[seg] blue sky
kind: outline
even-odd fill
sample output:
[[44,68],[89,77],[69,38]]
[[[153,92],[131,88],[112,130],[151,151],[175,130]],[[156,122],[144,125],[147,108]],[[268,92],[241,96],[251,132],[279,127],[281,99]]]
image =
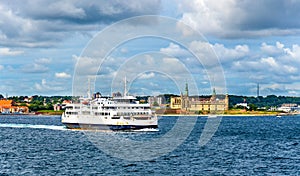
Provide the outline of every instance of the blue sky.
[[[125,75],[129,75],[129,92],[136,95],[156,95],[162,93],[173,93],[178,94],[184,90],[184,84],[178,84],[175,80],[184,80],[197,88],[199,94],[210,94],[213,86],[218,89],[219,77],[224,78],[226,82],[226,90],[222,89],[218,92],[240,95],[251,95],[256,96],[256,85],[260,83],[260,94],[265,96],[269,94],[295,96],[300,96],[300,20],[300,1],[290,0],[246,0],[242,1],[236,0],[170,0],[164,1],[154,0],[134,1],[136,0],[122,1],[114,0],[110,1],[94,0],[85,1],[49,0],[12,0],[0,2],[0,94],[17,95],[72,95],[74,88],[73,82],[77,72],[82,68],[89,77],[95,78],[94,89],[108,95],[113,91],[122,91],[121,80]],[[223,72],[214,72],[195,62],[194,56],[180,42],[176,42],[176,38],[184,37],[178,35],[171,39],[152,37],[143,37],[130,40],[115,47],[101,66],[88,57],[84,57],[85,51],[89,49],[90,42],[104,30],[127,19],[143,15],[153,15],[170,17],[184,23],[203,35],[207,43],[191,42],[189,47],[201,48],[210,47],[219,59]],[[136,26],[142,26],[155,30],[157,26],[155,21],[141,21],[129,24],[124,28],[117,29],[116,33],[106,37],[107,43],[121,35],[127,35],[131,30],[137,32]],[[177,30],[185,31],[178,25],[171,29],[169,25],[165,27],[171,33]],[[95,52],[102,49],[101,45],[93,48]],[[87,85],[87,79],[82,79],[82,85]],[[84,65],[77,64],[79,60],[84,61]],[[150,61],[154,61],[156,69],[151,65]],[[88,73],[95,68],[97,73]],[[129,64],[135,71],[129,70]],[[143,70],[140,64],[146,65]]]

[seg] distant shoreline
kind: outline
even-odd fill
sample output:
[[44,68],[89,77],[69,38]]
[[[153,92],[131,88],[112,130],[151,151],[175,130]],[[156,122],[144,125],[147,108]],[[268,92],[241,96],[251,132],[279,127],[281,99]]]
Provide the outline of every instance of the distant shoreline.
[[[180,116],[197,116],[201,117],[216,116],[222,117],[222,116],[226,117],[227,116],[234,116],[239,117],[239,116],[243,117],[259,116],[289,116],[300,115],[300,113],[256,113],[252,113],[246,114],[248,113],[242,114],[231,114],[225,113],[227,114],[157,114],[157,116],[165,117]],[[25,116],[29,115],[36,116],[58,116],[62,115],[63,112],[59,111],[56,111],[52,112],[43,112],[25,113],[16,114],[14,113],[0,113],[0,116]]]
[[276,113],[272,114],[266,113],[267,114],[260,113],[258,114],[204,114],[206,115],[202,114],[158,114],[156,115],[164,117],[173,116],[195,116],[204,117],[213,116],[211,115],[216,116],[238,116],[236,117],[241,116],[246,116],[244,117],[251,116],[291,116],[300,115],[300,113],[289,113],[279,114],[281,113],[275,114]]
[[[244,117],[249,116],[278,116],[275,114],[214,114],[215,117],[216,116],[220,117],[223,116],[246,116]],[[213,114],[202,115],[192,114],[158,114],[158,116],[166,117],[171,116],[194,116],[205,117],[212,116]]]

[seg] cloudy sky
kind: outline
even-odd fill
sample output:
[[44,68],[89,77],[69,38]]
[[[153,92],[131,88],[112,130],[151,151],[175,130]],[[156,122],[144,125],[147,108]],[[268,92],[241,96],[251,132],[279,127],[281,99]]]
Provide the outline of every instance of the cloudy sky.
[[[260,95],[277,95],[300,96],[300,19],[300,1],[294,0],[186,0],[182,1],[176,0],[161,1],[157,0],[128,1],[114,0],[110,1],[94,0],[83,1],[75,0],[12,0],[0,2],[0,95],[72,95],[78,83],[87,87],[88,82],[86,78],[93,78],[93,88],[107,95],[114,91],[122,91],[120,87],[121,78],[128,76],[129,92],[138,95],[154,95],[162,93],[173,93],[178,94],[183,91],[185,82],[197,88],[199,94],[209,94],[213,87],[224,86],[217,83],[226,81],[226,90],[220,88],[220,92],[238,95],[256,95],[257,84],[260,84]],[[171,21],[179,21],[175,24],[162,23],[158,20],[139,20],[124,22],[135,17],[145,15],[170,17]],[[183,40],[189,37],[190,33],[181,23],[188,26],[203,37],[192,40]],[[219,58],[218,69],[213,64],[209,64],[207,58]],[[114,45],[112,50],[107,51],[107,45]],[[102,39],[100,43],[92,43],[97,39]],[[82,79],[76,79],[82,75],[88,75]],[[115,44],[119,39],[123,39],[121,43]],[[182,84],[177,80],[184,80]],[[129,39],[123,36],[132,36]]]

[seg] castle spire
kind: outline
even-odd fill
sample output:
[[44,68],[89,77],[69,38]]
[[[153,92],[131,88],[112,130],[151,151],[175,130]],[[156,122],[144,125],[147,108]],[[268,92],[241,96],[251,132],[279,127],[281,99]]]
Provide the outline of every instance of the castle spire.
[[212,95],[215,96],[216,96],[216,92],[215,88],[213,88],[213,92]]
[[216,99],[216,91],[214,87],[213,89],[212,96],[211,97],[211,101],[215,101]]
[[185,92],[185,96],[187,96],[188,98],[189,94],[188,87],[188,83],[186,81]]

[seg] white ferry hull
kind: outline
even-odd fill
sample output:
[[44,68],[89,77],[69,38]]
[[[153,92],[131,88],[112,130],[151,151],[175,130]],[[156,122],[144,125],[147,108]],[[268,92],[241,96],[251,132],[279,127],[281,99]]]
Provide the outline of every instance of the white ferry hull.
[[94,124],[88,124],[70,123],[62,123],[67,127],[65,128],[72,129],[89,130],[111,130],[115,131],[120,130],[125,130],[123,131],[130,130],[147,129],[154,129],[158,128],[158,125],[112,125]]
[[98,117],[86,115],[78,116],[66,116],[64,113],[62,116],[62,122],[68,129],[72,129],[93,130],[135,130],[139,129],[158,128],[157,119],[156,115],[150,118],[132,117],[128,119],[123,119],[125,118],[121,117],[118,119],[112,119],[109,116],[106,120],[104,117]]

